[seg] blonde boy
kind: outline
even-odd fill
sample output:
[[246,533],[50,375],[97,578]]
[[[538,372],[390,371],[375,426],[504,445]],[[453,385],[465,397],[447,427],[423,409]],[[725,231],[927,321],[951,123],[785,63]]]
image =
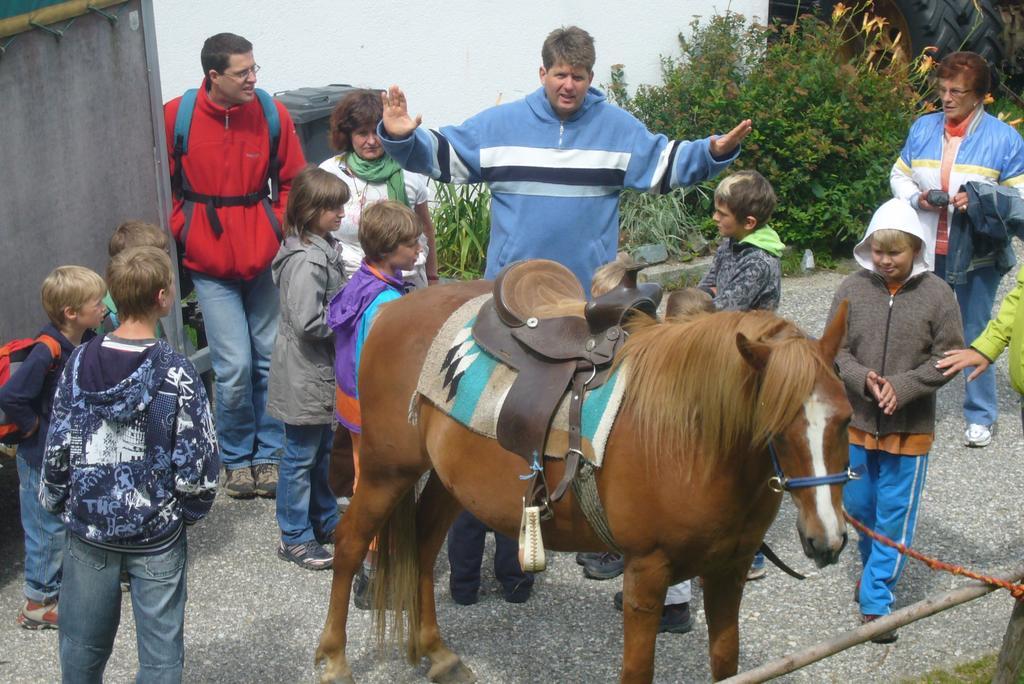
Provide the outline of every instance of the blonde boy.
[[43,282],[41,290],[42,303],[50,322],[38,334],[51,338],[59,344],[60,354],[55,358],[47,344],[37,344],[0,391],[0,408],[8,420],[15,423],[26,438],[18,445],[17,456],[21,518],[25,534],[25,601],[16,622],[26,629],[56,628],[58,620],[58,597],[60,590],[65,527],[60,519],[43,509],[38,500],[43,454],[55,389],[66,360],[76,346],[95,335],[91,329],[99,324],[106,310],[101,301],[106,289],[103,279],[93,271],[80,266],[62,266],[51,272]]

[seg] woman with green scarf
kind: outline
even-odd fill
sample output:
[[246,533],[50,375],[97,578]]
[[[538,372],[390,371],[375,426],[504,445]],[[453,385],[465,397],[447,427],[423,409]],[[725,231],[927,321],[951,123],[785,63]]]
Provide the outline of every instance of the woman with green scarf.
[[421,237],[422,251],[413,270],[403,272],[403,278],[420,288],[437,282],[437,267],[433,227],[428,208],[427,178],[423,175],[405,171],[384,152],[376,133],[377,124],[382,118],[381,92],[374,90],[355,90],[346,95],[333,110],[330,120],[330,143],[340,153],[324,161],[319,167],[342,179],[348,185],[350,198],[344,207],[345,215],[338,230],[333,233],[341,244],[345,273],[351,275],[357,271],[364,255],[358,240],[358,226],[363,209],[373,203],[387,199],[398,201],[413,209],[422,222],[423,232]]

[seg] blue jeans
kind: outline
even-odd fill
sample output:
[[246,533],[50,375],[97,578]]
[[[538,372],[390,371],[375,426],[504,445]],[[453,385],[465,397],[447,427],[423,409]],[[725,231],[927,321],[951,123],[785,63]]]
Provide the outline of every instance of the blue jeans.
[[[857,445],[849,445],[849,464],[852,469],[864,464],[865,470],[860,478],[847,483],[843,490],[844,505],[849,514],[869,528],[909,547],[913,541],[928,464],[928,456],[901,456],[878,450],[869,450]],[[886,615],[891,612],[895,586],[906,563],[906,557],[894,549],[873,540],[865,534],[858,539],[858,547],[863,567],[859,595],[861,613],[868,615]]]
[[249,281],[216,279],[196,272],[191,273],[203,315],[215,379],[215,395],[216,427],[222,462],[228,471],[254,465],[279,462],[283,439],[283,423],[265,413],[270,364],[278,323],[278,293],[269,269]]
[[59,646],[63,683],[70,684],[101,682],[107,661],[110,656],[120,621],[121,605],[120,576],[122,568],[130,575],[131,602],[135,619],[139,669],[135,682],[166,684],[181,682],[184,659],[184,611],[187,598],[186,579],[187,542],[184,529],[175,544],[163,553],[151,555],[129,554],[105,550],[82,541],[73,535],[68,535],[63,592],[61,596]]
[[303,543],[318,537],[323,539],[332,533],[339,520],[337,500],[329,485],[329,471],[333,434],[329,425],[292,425],[286,423],[284,455],[280,465],[276,504],[277,519],[281,532],[282,541],[287,545]]
[[[1002,277],[992,265],[966,272],[967,283],[953,286],[960,310],[963,324],[965,346],[969,344],[981,334],[990,321],[999,283]],[[963,411],[965,422],[991,426],[998,418],[995,369],[990,367],[974,381],[966,384]],[[945,257],[937,255],[935,273],[941,277],[945,276]],[[967,368],[963,372],[965,378],[974,368]]]
[[20,513],[25,536],[25,581],[24,594],[27,599],[39,603],[44,603],[56,598],[60,592],[63,554],[65,539],[65,526],[60,517],[47,511],[39,501],[40,469],[33,468],[23,457],[16,457],[19,480]]

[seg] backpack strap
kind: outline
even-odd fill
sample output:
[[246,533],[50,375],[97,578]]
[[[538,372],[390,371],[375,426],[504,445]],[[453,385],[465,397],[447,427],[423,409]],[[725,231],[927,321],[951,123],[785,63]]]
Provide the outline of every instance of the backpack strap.
[[173,138],[173,152],[175,164],[175,171],[171,180],[173,191],[178,197],[182,197],[184,177],[182,166],[182,157],[188,152],[188,143],[191,123],[198,94],[198,89],[193,88],[186,91],[181,98],[175,119]]
[[36,343],[41,343],[49,350],[53,359],[56,360],[60,358],[62,351],[61,345],[56,339],[49,335],[45,334],[40,334],[35,340]]
[[268,174],[271,186],[270,199],[273,203],[278,201],[280,192],[280,176],[281,162],[278,156],[278,149],[280,140],[281,128],[280,116],[275,103],[270,94],[256,87],[255,92],[260,102],[268,127],[270,138],[270,151],[268,165]]
[[[171,179],[172,190],[175,196],[186,201],[205,205],[209,222],[215,235],[222,235],[223,229],[216,211],[217,207],[236,206],[252,206],[269,196],[265,186],[254,192],[236,196],[215,196],[195,192],[191,187],[183,170],[182,158],[187,154],[190,128],[198,96],[198,89],[188,89],[182,96],[176,115],[173,137],[173,153],[175,164],[175,171]],[[280,175],[281,163],[278,153],[281,129],[280,115],[272,96],[258,87],[255,91],[268,126],[270,151],[267,172],[270,183],[269,197],[272,202],[278,201],[280,193]],[[267,210],[278,238],[282,239],[281,230],[268,205]]]

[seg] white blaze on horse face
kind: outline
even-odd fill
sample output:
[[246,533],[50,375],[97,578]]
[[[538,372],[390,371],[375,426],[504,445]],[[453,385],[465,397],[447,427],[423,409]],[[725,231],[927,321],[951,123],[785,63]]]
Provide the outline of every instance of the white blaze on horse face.
[[[804,411],[808,426],[806,437],[812,458],[813,477],[822,477],[827,475],[828,471],[824,455],[824,444],[825,430],[833,411],[831,405],[820,399],[814,392],[804,404]],[[830,544],[841,537],[839,521],[832,503],[830,486],[818,486],[813,488],[815,507],[824,532]]]

